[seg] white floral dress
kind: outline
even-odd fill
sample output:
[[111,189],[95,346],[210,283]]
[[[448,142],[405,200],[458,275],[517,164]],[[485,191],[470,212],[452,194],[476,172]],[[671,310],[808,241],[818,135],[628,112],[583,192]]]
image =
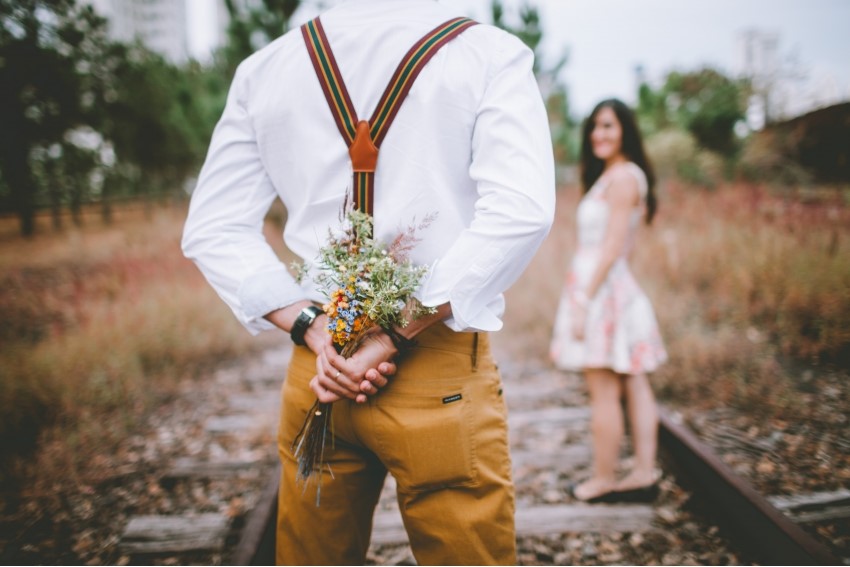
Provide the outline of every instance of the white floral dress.
[[627,242],[620,256],[612,266],[605,280],[589,304],[584,341],[575,340],[571,330],[571,319],[576,306],[572,299],[574,293],[587,288],[598,263],[610,213],[609,205],[604,196],[610,182],[607,175],[602,175],[581,200],[577,211],[578,247],[569,270],[557,313],[550,352],[554,364],[559,368],[567,370],[581,370],[587,368],[606,368],[622,374],[636,374],[652,372],[667,360],[667,354],[661,339],[652,305],[630,270],[627,257],[634,243],[637,229],[644,213],[647,183],[644,172],[634,162],[622,165],[637,178],[641,194],[641,204],[631,213]]

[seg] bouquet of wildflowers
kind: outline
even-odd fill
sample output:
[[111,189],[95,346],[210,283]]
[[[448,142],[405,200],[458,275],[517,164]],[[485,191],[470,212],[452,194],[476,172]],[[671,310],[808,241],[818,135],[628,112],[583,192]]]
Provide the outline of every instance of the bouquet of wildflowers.
[[[327,330],[331,334],[334,345],[344,358],[351,357],[370,331],[407,325],[407,316],[414,319],[435,311],[422,305],[413,296],[428,270],[428,266],[414,266],[406,256],[417,241],[416,230],[425,228],[434,218],[429,216],[417,226],[410,227],[387,245],[377,241],[372,237],[373,219],[369,214],[351,209],[347,214],[344,230],[340,235],[329,232],[327,244],[320,249],[318,263],[319,272],[313,279],[331,300],[323,308],[329,319]],[[300,432],[293,442],[292,449],[298,461],[298,479],[304,481],[323,466],[325,442],[331,421],[331,405],[317,400],[309,412]],[[299,279],[304,277],[308,267],[302,264],[295,266]]]

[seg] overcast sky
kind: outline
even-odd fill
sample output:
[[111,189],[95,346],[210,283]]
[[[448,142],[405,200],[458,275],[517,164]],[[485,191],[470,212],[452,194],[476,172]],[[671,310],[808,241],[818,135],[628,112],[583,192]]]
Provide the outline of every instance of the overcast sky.
[[[544,33],[542,62],[544,67],[552,64],[567,50],[570,57],[562,78],[568,86],[574,115],[583,116],[601,99],[613,95],[633,103],[635,94],[635,67],[642,64],[649,81],[657,85],[669,70],[693,70],[708,64],[730,74],[738,73],[741,63],[739,40],[742,31],[753,28],[779,35],[778,54],[782,59],[794,58],[804,77],[793,82],[794,98],[826,102],[850,100],[850,0],[529,0],[540,12]],[[213,36],[206,31],[215,25],[210,16],[212,0],[190,0],[189,20],[195,22],[192,39],[194,52],[201,59]],[[444,4],[456,6],[460,12],[484,22],[490,22],[490,0],[437,0]],[[296,24],[316,15],[321,4],[333,6],[338,0],[306,1],[296,16]],[[516,16],[517,10],[526,0],[503,0],[509,21]]]

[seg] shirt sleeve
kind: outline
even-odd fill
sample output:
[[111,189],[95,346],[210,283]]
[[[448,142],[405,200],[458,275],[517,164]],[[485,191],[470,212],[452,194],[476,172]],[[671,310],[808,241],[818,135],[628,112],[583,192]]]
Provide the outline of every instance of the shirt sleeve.
[[240,322],[253,334],[275,327],[262,316],[307,297],[263,236],[264,218],[277,195],[262,163],[247,103],[249,86],[243,64],[237,71],[221,118],[214,131],[207,156],[192,196],[182,241],[182,248],[186,257],[193,260],[214,289],[232,310]]
[[470,175],[477,185],[478,194],[473,220],[446,253],[433,264],[429,277],[420,294],[421,301],[428,307],[450,302],[453,315],[445,324],[457,331],[468,330],[495,331],[501,329],[504,301],[501,294],[519,278],[550,229],[554,215],[555,198],[554,159],[547,115],[533,71],[533,53],[516,38],[507,35],[492,68],[489,81],[479,106],[473,133]]

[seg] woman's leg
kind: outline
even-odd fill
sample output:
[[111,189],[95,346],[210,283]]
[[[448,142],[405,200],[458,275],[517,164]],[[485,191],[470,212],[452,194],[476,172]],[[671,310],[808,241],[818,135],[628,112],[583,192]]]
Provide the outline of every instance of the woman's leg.
[[635,459],[634,468],[628,475],[619,482],[618,489],[623,490],[648,486],[655,482],[655,467],[657,447],[658,425],[658,409],[647,374],[630,375],[625,378],[625,391],[627,403],[627,412],[631,428]]
[[586,369],[585,374],[590,395],[591,415],[591,429],[593,444],[593,472],[592,477],[574,488],[575,496],[582,501],[610,491],[616,487],[616,471],[619,458],[620,447],[624,430],[624,419],[620,401],[623,392],[622,377],[607,369]]

